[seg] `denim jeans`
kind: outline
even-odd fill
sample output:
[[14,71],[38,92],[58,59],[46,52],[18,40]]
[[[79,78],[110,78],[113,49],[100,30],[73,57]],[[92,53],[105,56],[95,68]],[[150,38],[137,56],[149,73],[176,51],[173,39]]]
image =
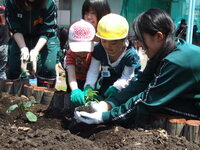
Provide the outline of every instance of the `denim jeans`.
[[4,79],[8,78],[6,76],[6,67],[8,56],[8,45],[1,45],[0,48],[0,79],[6,80]]

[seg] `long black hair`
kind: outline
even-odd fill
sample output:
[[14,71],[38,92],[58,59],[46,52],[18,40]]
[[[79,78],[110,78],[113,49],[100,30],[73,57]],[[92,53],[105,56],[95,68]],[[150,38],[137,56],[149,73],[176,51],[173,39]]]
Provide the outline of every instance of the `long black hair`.
[[48,0],[35,0],[34,2],[30,2],[27,0],[15,0],[15,2],[18,8],[21,9],[28,11],[34,10],[38,10],[44,8],[45,5]]
[[171,18],[164,10],[157,8],[152,8],[141,14],[134,20],[133,25],[133,29],[135,33],[137,40],[139,40],[148,50],[148,48],[144,40],[143,33],[145,33],[149,34],[153,36],[154,35],[158,32],[162,32],[165,36],[165,41],[160,51],[154,56],[154,60],[155,68],[163,58],[168,54],[175,49],[176,46],[174,38],[175,26]]
[[82,18],[84,18],[85,13],[91,11],[89,10],[93,10],[96,13],[97,17],[97,21],[98,21],[105,15],[110,13],[111,11],[109,4],[107,0],[85,0],[82,6]]

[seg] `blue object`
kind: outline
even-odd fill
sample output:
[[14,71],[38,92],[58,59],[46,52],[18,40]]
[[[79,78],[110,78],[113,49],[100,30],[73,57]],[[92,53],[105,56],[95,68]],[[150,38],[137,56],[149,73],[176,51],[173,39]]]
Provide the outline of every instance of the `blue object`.
[[29,84],[36,85],[37,85],[37,78],[32,78],[34,79],[29,79]]

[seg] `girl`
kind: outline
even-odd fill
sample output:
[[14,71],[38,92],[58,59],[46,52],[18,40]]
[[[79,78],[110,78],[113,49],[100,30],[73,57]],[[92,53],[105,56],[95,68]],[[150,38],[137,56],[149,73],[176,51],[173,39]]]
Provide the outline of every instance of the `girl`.
[[21,73],[26,71],[26,63],[30,60],[33,65],[30,70],[30,74],[37,77],[37,86],[44,86],[52,88],[55,86],[56,78],[56,73],[55,69],[57,54],[60,48],[60,45],[56,30],[57,26],[56,22],[57,14],[57,8],[54,0],[8,0],[7,3],[6,15],[8,23],[10,27],[11,32],[13,33],[13,37],[10,42],[9,49],[10,53],[9,58],[8,78],[13,80],[17,79],[21,77]]
[[[81,62],[79,62],[80,60],[80,57],[72,51],[70,49],[67,51],[66,58],[66,69],[67,73],[66,77],[67,83],[67,92],[71,92],[72,89],[71,98],[72,102],[76,103],[78,106],[78,103],[73,100],[78,99],[79,99],[81,104],[84,104],[84,98],[85,92],[81,90],[83,90],[83,85],[85,84],[86,76],[86,75],[83,78],[83,75],[80,79],[80,75],[78,78],[78,74],[82,74],[86,74],[87,73],[91,60],[91,54],[90,52],[86,58],[88,58],[86,60],[81,59],[87,66],[81,66],[86,69],[84,69],[84,73],[82,69],[80,64],[84,64]],[[108,3],[107,0],[85,0],[82,7],[82,19],[92,24],[95,30],[96,30],[97,24],[100,19],[105,15],[109,13],[110,13],[110,8]],[[70,64],[67,62],[71,62],[68,60],[71,60],[74,59],[76,63],[80,63],[78,64]],[[95,43],[94,44],[100,40],[96,37],[94,37],[93,42]],[[77,65],[79,66],[79,68],[75,67]],[[86,61],[88,62],[86,63],[85,61]],[[81,52],[81,47],[80,50]],[[74,69],[71,68],[73,68],[74,66]],[[73,85],[72,83],[73,80]],[[75,73],[75,77],[74,75]]]
[[[89,22],[94,26],[95,30],[97,29],[97,24],[101,18],[105,15],[110,13],[111,11],[109,4],[107,0],[85,0],[82,7],[82,19],[83,19]],[[95,37],[94,40],[95,42],[99,42],[99,38]]]
[[134,20],[133,29],[137,38],[138,47],[142,47],[147,55],[149,60],[143,73],[139,76],[137,81],[131,82],[128,87],[112,97],[92,106],[96,112],[92,113],[82,112],[75,111],[75,117],[77,121],[89,124],[96,124],[106,122],[121,122],[131,118],[135,118],[139,115],[154,112],[162,112],[176,116],[178,115],[188,118],[200,119],[200,112],[199,114],[200,106],[199,94],[200,88],[199,84],[200,82],[200,66],[199,68],[200,60],[199,58],[200,54],[199,47],[187,43],[181,39],[175,40],[173,36],[174,34],[174,25],[170,16],[163,10],[156,8],[152,8],[141,14]]

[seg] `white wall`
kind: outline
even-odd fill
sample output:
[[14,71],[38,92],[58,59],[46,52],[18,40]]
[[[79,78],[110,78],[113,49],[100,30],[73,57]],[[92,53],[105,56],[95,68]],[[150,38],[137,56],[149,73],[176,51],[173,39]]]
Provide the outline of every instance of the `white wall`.
[[69,25],[70,23],[70,11],[68,10],[58,10],[58,19],[57,20],[59,25],[62,26]]

